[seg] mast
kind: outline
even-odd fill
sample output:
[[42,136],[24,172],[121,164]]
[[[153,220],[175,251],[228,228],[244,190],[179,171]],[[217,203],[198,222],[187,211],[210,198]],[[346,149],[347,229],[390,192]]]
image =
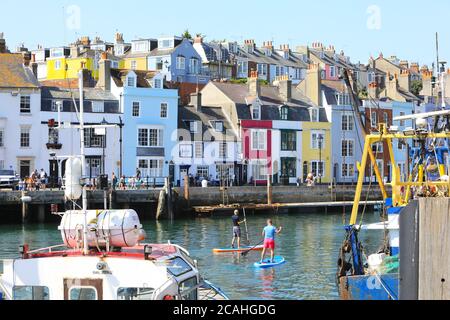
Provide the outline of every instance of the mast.
[[[79,80],[79,98],[80,114],[79,118],[80,122],[80,147],[81,163],[82,167],[81,170],[81,176],[83,180],[85,176],[85,167],[86,160],[85,156],[84,125],[84,94],[83,71],[83,65],[78,74]],[[87,194],[85,184],[83,181],[82,190],[82,214],[84,214],[83,240],[83,252],[86,256],[89,252],[88,243],[87,235],[88,237],[87,222]]]

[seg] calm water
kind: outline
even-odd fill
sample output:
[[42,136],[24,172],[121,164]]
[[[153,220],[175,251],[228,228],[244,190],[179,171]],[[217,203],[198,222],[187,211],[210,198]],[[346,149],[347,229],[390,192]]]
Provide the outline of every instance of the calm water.
[[[221,218],[180,220],[172,224],[168,222],[146,222],[145,226],[150,242],[156,243],[171,241],[188,248],[194,258],[198,260],[201,272],[208,279],[220,287],[233,299],[338,299],[335,283],[336,262],[338,250],[343,240],[344,232],[342,227],[343,219],[342,215],[307,214],[273,216],[275,225],[284,227],[283,234],[277,238],[278,254],[285,257],[287,264],[278,268],[266,270],[255,270],[253,263],[259,259],[259,253],[250,253],[246,258],[238,254],[220,255],[213,255],[212,248],[229,247],[231,243],[231,219],[226,217]],[[27,243],[36,248],[57,244],[62,242],[56,225],[34,225],[28,226],[9,225],[0,227],[0,258],[16,257],[19,244]],[[250,238],[258,242],[261,230],[265,223],[265,217],[259,216],[248,217]],[[368,252],[376,249],[380,243],[382,233],[373,233],[363,238]],[[371,214],[366,217],[366,222],[380,221],[378,214]]]

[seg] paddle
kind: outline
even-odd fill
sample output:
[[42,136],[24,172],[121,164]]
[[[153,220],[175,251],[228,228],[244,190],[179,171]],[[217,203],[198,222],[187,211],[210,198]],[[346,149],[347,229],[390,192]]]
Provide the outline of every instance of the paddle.
[[248,228],[246,214],[245,208],[243,208],[244,218],[245,223],[245,227],[246,233],[247,242],[250,246],[250,242]]
[[249,252],[253,250],[260,245],[264,243],[264,240],[261,241],[261,242],[257,244],[253,247],[246,251],[241,253],[241,256],[246,256]]

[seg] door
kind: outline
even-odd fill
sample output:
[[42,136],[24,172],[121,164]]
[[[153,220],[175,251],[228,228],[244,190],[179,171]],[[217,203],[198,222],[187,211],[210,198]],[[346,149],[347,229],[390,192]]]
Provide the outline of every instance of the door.
[[58,161],[56,160],[49,160],[49,181],[50,187],[54,188],[57,187],[58,183],[59,173],[59,168]]
[[20,160],[19,167],[20,176],[22,179],[26,177],[29,177],[31,173],[31,161],[29,160]]
[[103,279],[64,279],[64,300],[103,300]]

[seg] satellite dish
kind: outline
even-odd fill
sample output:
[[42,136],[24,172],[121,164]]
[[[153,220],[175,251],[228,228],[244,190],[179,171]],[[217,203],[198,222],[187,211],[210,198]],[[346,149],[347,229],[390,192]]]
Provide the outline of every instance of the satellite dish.
[[417,128],[424,129],[426,129],[428,127],[428,123],[426,119],[424,118],[417,118],[416,120],[416,124]]

